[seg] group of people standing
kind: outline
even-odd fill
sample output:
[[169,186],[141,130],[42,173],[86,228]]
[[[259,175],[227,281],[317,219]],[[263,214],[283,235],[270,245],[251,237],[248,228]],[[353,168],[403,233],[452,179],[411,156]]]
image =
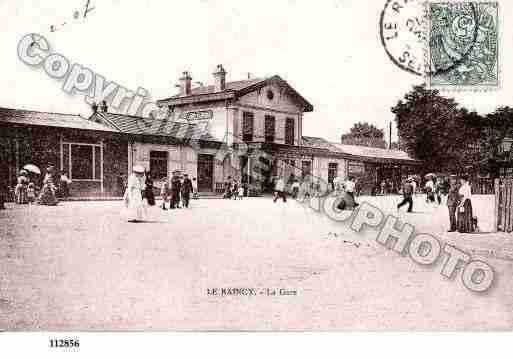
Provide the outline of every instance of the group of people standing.
[[242,183],[237,180],[238,179],[233,178],[230,176],[228,176],[227,180],[224,185],[224,189],[223,198],[226,199],[231,199],[235,200],[239,199],[242,200],[244,196],[245,189]]
[[[65,197],[69,195],[69,185],[71,182],[64,173],[58,173],[54,166],[52,165],[47,167],[46,172],[42,180],[40,180],[39,174],[30,172],[24,169],[20,170],[14,190],[14,202],[21,205],[26,204],[36,204],[51,206],[57,205],[59,202],[59,197]],[[40,184],[39,186],[35,184]]]
[[[124,203],[123,214],[129,222],[139,222],[144,221],[147,214],[147,208],[156,205],[156,201],[154,193],[154,182],[151,174],[146,172],[143,166],[134,166],[132,173],[128,178],[127,185],[123,197]],[[193,181],[189,178],[188,174],[180,174],[176,171],[170,179],[166,178],[161,179],[162,183],[160,194],[162,198],[162,210],[174,209],[184,207],[188,209],[191,195],[197,197],[197,191]],[[169,202],[169,208],[165,206]]]
[[182,175],[177,172],[176,171],[168,182],[167,178],[162,179],[161,193],[162,201],[162,209],[167,211],[166,204],[169,200],[169,209],[181,208],[180,203],[183,207],[188,208],[192,194],[197,199],[197,193],[196,178],[190,179],[187,173]]
[[[442,201],[442,195],[447,195],[447,203],[450,227],[448,232],[472,233],[478,231],[477,218],[473,215],[471,186],[468,177],[466,176],[450,176],[448,186],[444,186],[442,181],[438,180],[434,177],[428,178],[424,187],[426,195],[426,202],[429,204],[441,205]],[[407,213],[413,212],[413,196],[415,192],[415,179],[412,177],[408,177],[403,184],[403,199],[397,206],[398,210],[405,205],[408,205]]]

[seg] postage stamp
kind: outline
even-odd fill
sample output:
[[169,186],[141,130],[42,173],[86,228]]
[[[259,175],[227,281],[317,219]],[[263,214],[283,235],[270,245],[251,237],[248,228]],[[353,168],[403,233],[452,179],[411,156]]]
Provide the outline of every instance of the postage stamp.
[[386,53],[392,62],[403,70],[425,78],[426,86],[447,90],[486,90],[495,89],[500,86],[499,49],[499,7],[497,2],[479,2],[457,1],[434,2],[399,0],[388,0],[380,17],[380,38]]
[[499,84],[499,45],[498,2],[481,3],[475,2],[451,3],[446,2],[442,3],[429,3],[430,28],[429,53],[430,66],[429,77],[429,86],[434,87],[464,89],[497,88]]

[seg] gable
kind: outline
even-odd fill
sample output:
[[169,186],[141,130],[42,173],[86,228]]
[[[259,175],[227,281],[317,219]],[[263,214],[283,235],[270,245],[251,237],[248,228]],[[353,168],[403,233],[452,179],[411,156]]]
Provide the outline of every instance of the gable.
[[299,101],[296,96],[293,95],[288,87],[277,83],[269,84],[254,90],[240,97],[237,102],[242,105],[256,106],[261,108],[265,108],[271,110],[289,112],[300,114],[304,112],[304,104]]

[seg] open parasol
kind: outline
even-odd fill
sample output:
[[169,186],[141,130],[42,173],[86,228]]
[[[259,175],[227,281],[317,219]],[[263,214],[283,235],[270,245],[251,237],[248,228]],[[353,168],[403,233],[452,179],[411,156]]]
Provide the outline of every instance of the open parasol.
[[22,168],[30,172],[40,175],[41,173],[40,169],[36,166],[32,164],[27,164]]
[[145,170],[145,168],[143,166],[139,165],[135,165],[133,168],[133,172],[138,173],[144,174]]

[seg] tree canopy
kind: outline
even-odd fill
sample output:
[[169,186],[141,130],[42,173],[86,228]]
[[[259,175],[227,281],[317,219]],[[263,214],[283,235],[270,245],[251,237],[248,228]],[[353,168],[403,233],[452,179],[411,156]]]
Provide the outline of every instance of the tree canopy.
[[359,145],[363,146],[372,147],[386,148],[387,146],[386,142],[384,138],[384,131],[378,128],[373,125],[366,122],[358,122],[353,125],[349,132],[341,136],[341,143],[345,144],[354,145]]
[[424,86],[416,86],[391,110],[395,115],[399,136],[406,151],[424,163],[424,171],[429,172],[462,172],[474,165],[479,153],[479,130],[482,119],[477,113],[468,111],[464,108],[460,107],[454,99],[441,96],[437,90],[428,89]]

